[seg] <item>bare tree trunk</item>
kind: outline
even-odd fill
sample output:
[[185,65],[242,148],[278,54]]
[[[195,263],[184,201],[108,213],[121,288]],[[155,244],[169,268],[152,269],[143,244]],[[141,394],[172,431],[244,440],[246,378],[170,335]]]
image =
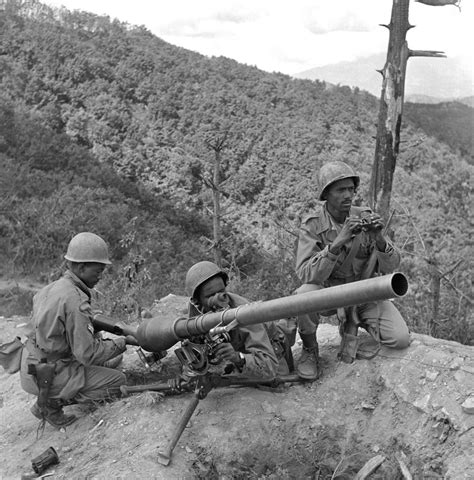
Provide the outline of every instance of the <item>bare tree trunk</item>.
[[390,31],[387,59],[382,72],[383,80],[378,119],[375,154],[370,187],[370,193],[371,207],[379,212],[382,217],[386,220],[389,214],[391,191],[396,161],[399,150],[399,140],[404,93],[404,85],[408,52],[408,47],[406,41],[406,33],[410,27],[408,22],[409,0],[394,0],[390,24],[387,27]]
[[214,210],[213,215],[213,246],[215,263],[222,268],[221,234],[221,219],[220,196],[219,186],[221,181],[220,162],[220,149],[215,150],[213,181],[214,188],[212,189]]
[[228,130],[225,130],[222,134],[218,134],[214,136],[210,136],[204,141],[208,148],[214,151],[213,178],[211,182],[204,182],[212,189],[213,205],[213,237],[212,246],[215,263],[220,267],[222,267],[222,247],[221,220],[222,214],[220,202],[221,186],[221,152],[227,146]]
[[432,314],[431,319],[428,319],[428,326],[427,324],[428,335],[435,337],[437,333],[437,328],[439,317],[440,292],[441,282],[441,276],[438,267],[438,262],[434,253],[430,252],[427,260],[429,265],[429,270],[431,278],[430,281],[431,285],[432,309]]
[[386,62],[384,68],[380,71],[383,77],[382,89],[379,110],[377,129],[375,154],[370,185],[370,205],[387,221],[389,214],[392,186],[397,157],[399,152],[400,134],[404,96],[405,77],[408,58],[412,56],[443,56],[442,52],[430,51],[410,51],[406,41],[406,33],[412,27],[408,22],[409,6],[409,0],[393,0],[390,24],[385,26],[390,30],[388,50]]

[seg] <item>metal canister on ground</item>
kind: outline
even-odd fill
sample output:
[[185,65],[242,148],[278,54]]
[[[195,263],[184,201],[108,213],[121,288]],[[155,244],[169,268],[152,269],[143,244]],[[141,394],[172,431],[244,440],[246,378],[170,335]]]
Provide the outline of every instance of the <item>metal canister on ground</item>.
[[54,448],[50,447],[32,460],[32,465],[33,469],[38,475],[45,471],[49,466],[54,465],[59,463],[59,458]]

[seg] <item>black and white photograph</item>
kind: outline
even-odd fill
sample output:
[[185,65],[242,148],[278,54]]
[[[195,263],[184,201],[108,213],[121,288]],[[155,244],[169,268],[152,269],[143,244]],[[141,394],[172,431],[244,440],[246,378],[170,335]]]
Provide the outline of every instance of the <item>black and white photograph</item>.
[[474,137],[474,0],[0,0],[0,459],[0,480],[472,480],[474,476],[474,216],[473,211]]

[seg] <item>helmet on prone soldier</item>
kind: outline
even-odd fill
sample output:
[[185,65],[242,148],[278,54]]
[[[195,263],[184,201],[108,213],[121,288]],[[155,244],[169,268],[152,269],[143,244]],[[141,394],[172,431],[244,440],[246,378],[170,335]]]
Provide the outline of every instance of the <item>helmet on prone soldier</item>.
[[335,161],[324,164],[321,168],[318,177],[319,181],[318,200],[326,200],[326,191],[328,187],[337,181],[353,177],[355,189],[359,186],[360,178],[350,166],[343,162],[339,161]]
[[203,283],[216,276],[221,276],[226,286],[228,282],[228,275],[214,263],[209,261],[202,261],[193,265],[186,274],[185,285],[186,294],[194,299],[196,297],[197,291]]
[[107,265],[111,264],[108,253],[108,248],[106,242],[99,236],[90,232],[81,232],[73,237],[69,242],[66,254],[64,257],[67,260],[77,263],[99,263]]

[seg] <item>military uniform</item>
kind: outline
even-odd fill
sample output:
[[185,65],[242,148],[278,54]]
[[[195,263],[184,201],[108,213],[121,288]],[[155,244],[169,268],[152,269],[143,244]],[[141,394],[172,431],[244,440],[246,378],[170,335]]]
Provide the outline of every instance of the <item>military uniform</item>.
[[[342,224],[338,224],[329,213],[324,203],[313,213],[303,219],[300,231],[296,262],[296,273],[303,284],[295,293],[301,293],[360,280],[369,258],[376,245],[367,232],[362,231],[354,237],[352,241],[343,246],[339,255],[332,254],[329,250],[329,246],[335,239],[342,228]],[[392,302],[387,300],[357,306],[359,318],[373,334],[379,331],[381,343],[393,348],[403,348],[407,346],[409,341],[409,332],[404,320]],[[376,251],[377,263],[377,271],[382,274],[391,273],[399,266],[400,256],[398,252],[388,241],[384,252]],[[316,313],[299,316],[297,321],[300,334],[315,334],[320,316]],[[350,216],[360,216],[366,213],[371,213],[370,208],[351,206]],[[336,312],[323,312],[328,316]]]
[[22,388],[29,393],[38,395],[38,390],[34,376],[28,374],[28,364],[37,365],[42,358],[55,363],[55,375],[49,394],[51,399],[60,399],[66,402],[82,402],[103,400],[118,394],[120,385],[125,384],[126,378],[122,372],[101,366],[108,360],[117,356],[126,349],[125,339],[121,337],[114,339],[104,339],[94,333],[92,322],[90,289],[73,273],[68,270],[63,277],[40,290],[35,296],[33,302],[33,312],[29,325],[28,339],[22,354],[21,379]]
[[[284,335],[272,321],[265,324],[259,324],[240,326],[240,325],[230,330],[230,342],[236,352],[240,352],[244,355],[245,363],[241,373],[246,376],[274,377],[277,374],[284,374],[288,373],[288,366],[284,358]],[[229,307],[234,308],[244,304],[249,304],[248,300],[234,293],[225,292],[229,299]],[[190,302],[188,310],[190,318],[201,314],[194,304]],[[277,356],[276,351],[282,352]]]

